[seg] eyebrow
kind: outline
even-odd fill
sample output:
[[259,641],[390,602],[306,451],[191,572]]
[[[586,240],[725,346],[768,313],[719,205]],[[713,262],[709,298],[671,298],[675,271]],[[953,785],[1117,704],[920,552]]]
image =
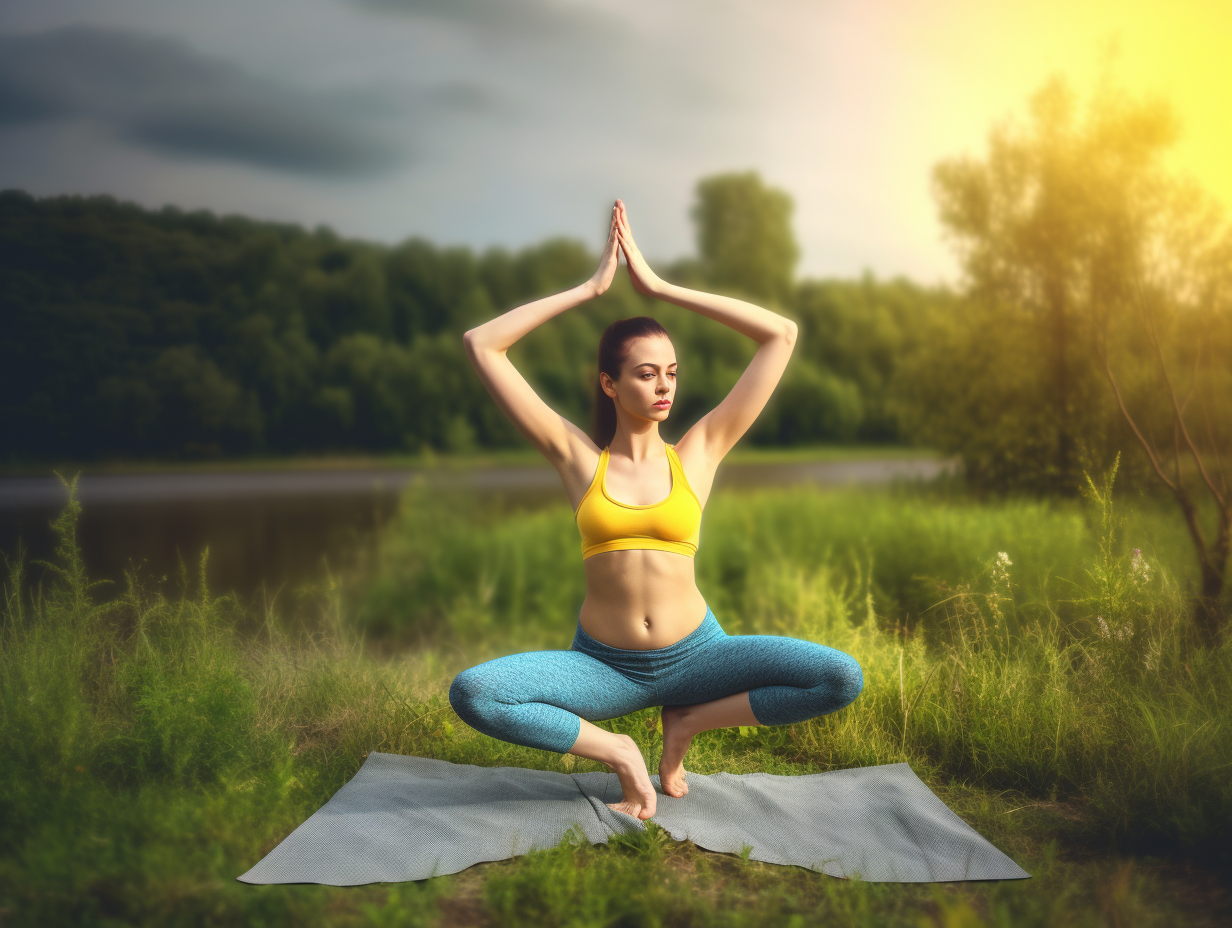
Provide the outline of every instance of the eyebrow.
[[[660,366],[652,362],[644,362],[635,366],[634,370],[644,367],[650,367],[657,370]],[[679,362],[670,362],[667,367],[677,366]]]

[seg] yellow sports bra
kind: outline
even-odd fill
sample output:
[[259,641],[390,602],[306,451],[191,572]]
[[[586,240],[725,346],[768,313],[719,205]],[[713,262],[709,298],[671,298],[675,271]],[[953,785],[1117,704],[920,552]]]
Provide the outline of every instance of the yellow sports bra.
[[649,505],[630,505],[614,499],[607,492],[605,476],[610,456],[607,446],[603,449],[591,484],[575,511],[575,518],[581,534],[583,559],[608,551],[634,549],[649,549],[669,551],[692,557],[697,553],[703,507],[689,484],[673,445],[667,443],[666,448],[672,476],[672,488],[665,500]]

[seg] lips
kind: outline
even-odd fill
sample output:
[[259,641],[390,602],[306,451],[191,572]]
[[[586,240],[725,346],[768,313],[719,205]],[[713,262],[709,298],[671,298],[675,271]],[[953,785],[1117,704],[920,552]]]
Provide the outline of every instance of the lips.
[[672,401],[663,401],[653,404],[656,408],[661,408],[665,409],[670,407]]

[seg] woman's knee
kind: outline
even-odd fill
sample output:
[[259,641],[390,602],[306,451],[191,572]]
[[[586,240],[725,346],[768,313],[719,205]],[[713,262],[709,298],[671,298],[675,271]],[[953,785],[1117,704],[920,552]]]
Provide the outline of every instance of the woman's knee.
[[864,683],[861,665],[849,654],[828,646],[811,643],[807,643],[802,650],[803,660],[800,667],[800,678],[796,685],[807,688],[823,713],[833,712],[852,704],[862,691]]
[[495,705],[494,692],[481,665],[463,671],[454,678],[449,689],[449,701],[455,712],[462,720],[473,727],[477,727],[476,723],[489,714]]
[[841,652],[835,652],[833,660],[827,670],[829,678],[829,688],[832,692],[838,709],[844,707],[855,701],[863,689],[864,681],[862,669],[857,661],[849,655]]

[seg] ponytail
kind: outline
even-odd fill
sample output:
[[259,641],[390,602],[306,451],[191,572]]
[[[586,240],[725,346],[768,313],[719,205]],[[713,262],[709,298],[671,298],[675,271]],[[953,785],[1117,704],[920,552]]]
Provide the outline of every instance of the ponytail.
[[[653,336],[669,337],[665,328],[655,319],[645,316],[638,316],[616,321],[607,327],[600,339],[598,351],[598,373],[607,373],[614,382],[619,379],[622,367],[628,355],[628,345],[634,338]],[[600,449],[609,445],[615,434],[617,426],[617,416],[614,400],[605,393],[596,374],[592,438]]]

